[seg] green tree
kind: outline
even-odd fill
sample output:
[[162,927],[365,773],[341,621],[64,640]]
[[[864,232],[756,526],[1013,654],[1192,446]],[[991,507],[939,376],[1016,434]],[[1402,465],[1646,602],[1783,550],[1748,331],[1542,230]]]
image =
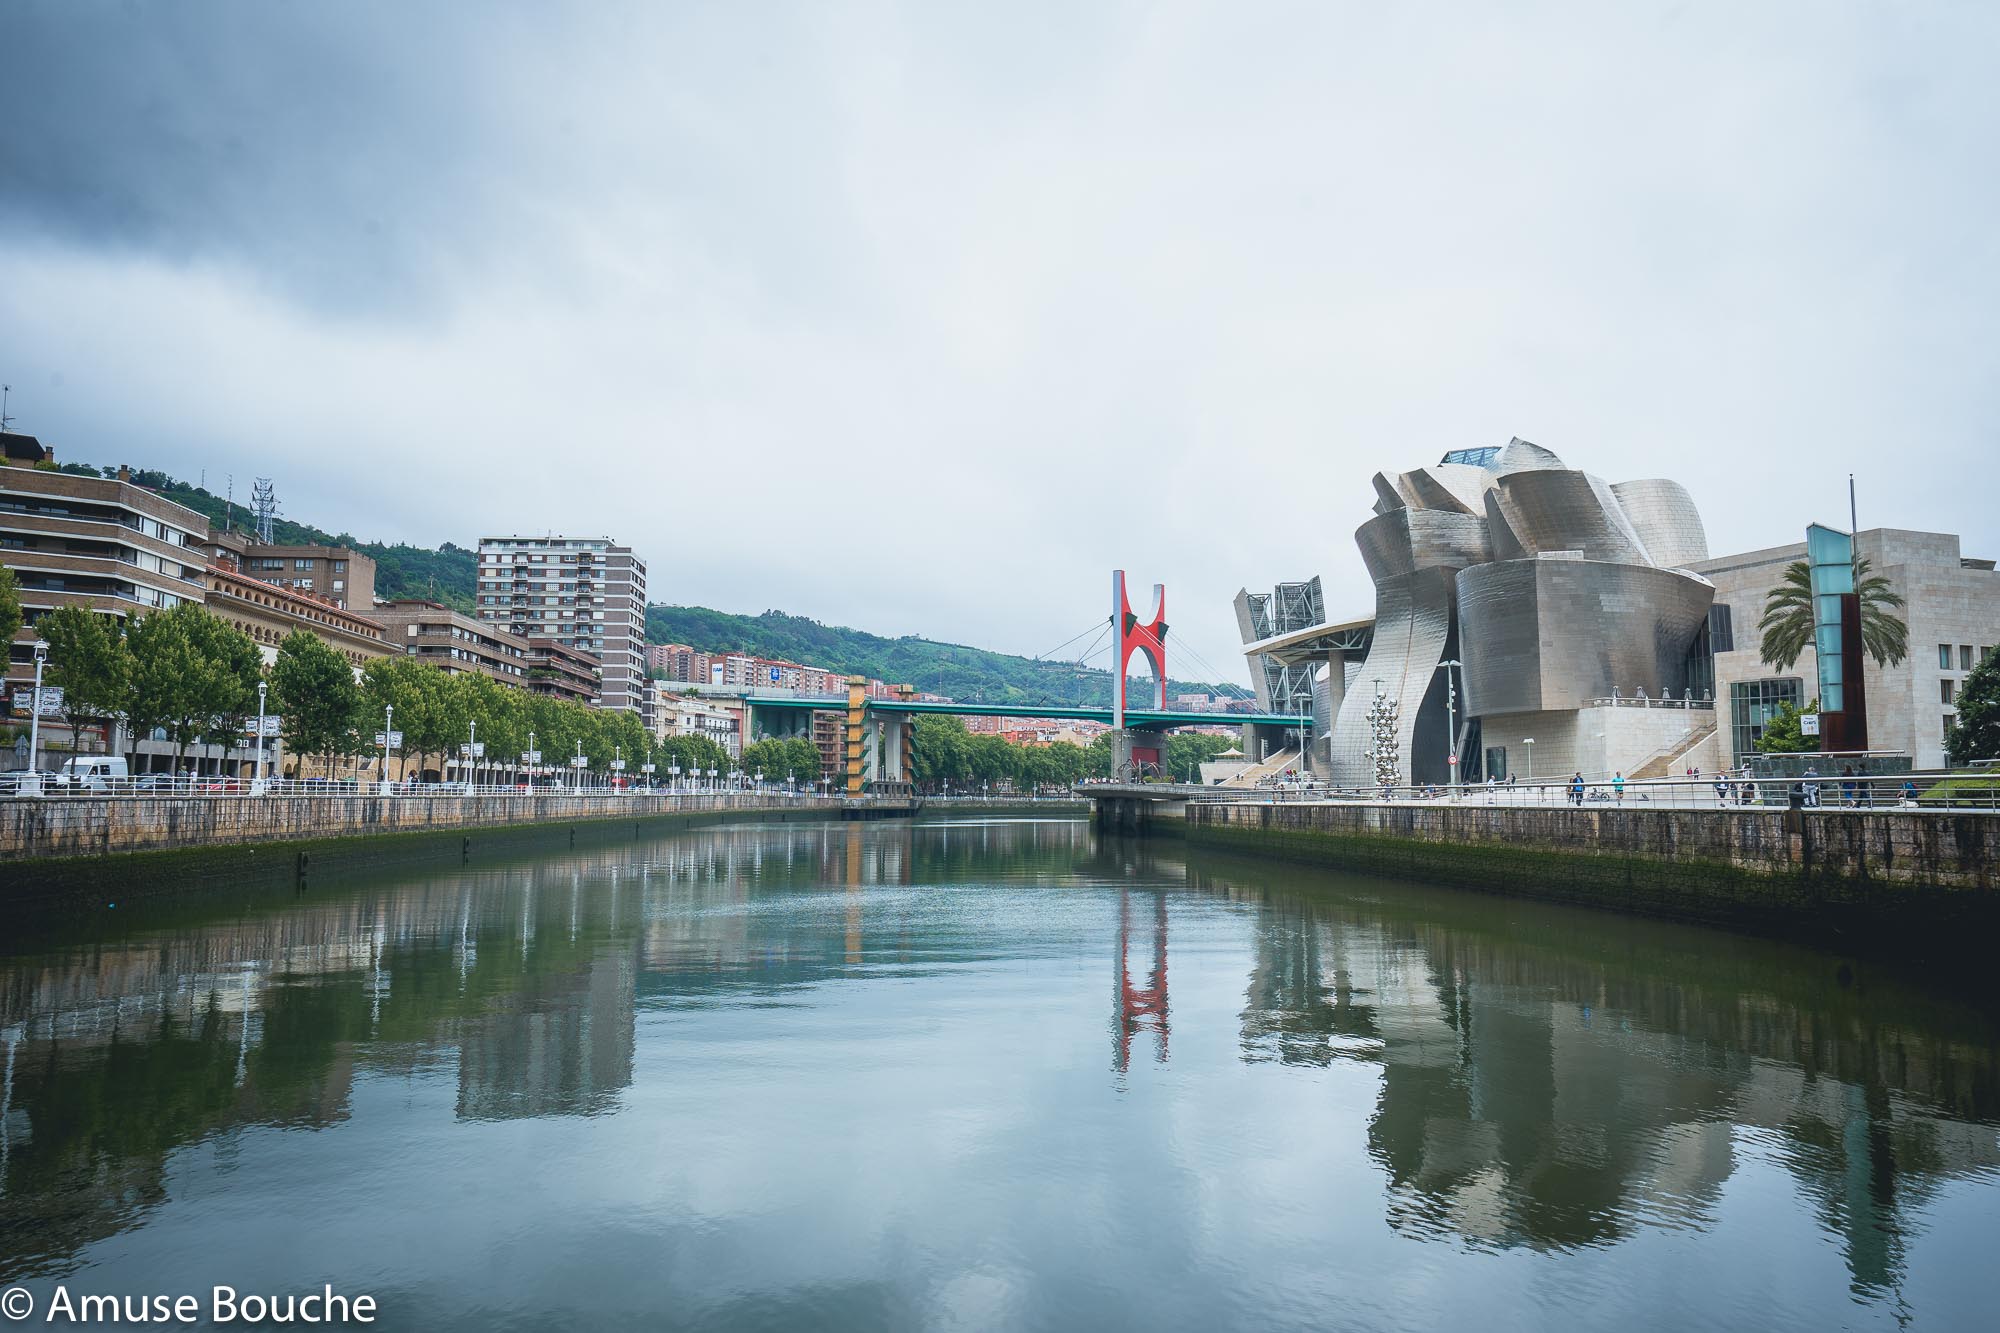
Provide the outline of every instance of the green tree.
[[0,649],[4,649],[12,640],[23,624],[23,612],[18,593],[18,585],[12,569],[0,564]]
[[[1761,635],[1760,654],[1764,663],[1787,670],[1813,641],[1814,623],[1809,565],[1803,560],[1790,563],[1779,585],[1769,590],[1759,626]],[[1863,647],[1879,666],[1897,665],[1907,657],[1907,626],[1891,609],[1905,606],[1905,599],[1894,591],[1887,577],[1870,574],[1870,562],[1864,558],[1856,564],[1856,589],[1860,600]]]
[[2000,757],[2000,648],[1990,649],[1981,661],[1966,678],[1957,696],[1957,714],[1947,738],[1947,750],[1951,764],[1964,765],[1974,760]]
[[1766,723],[1763,733],[1755,743],[1761,753],[1806,753],[1819,751],[1819,737],[1803,735],[1800,717],[1820,712],[1819,702],[1815,698],[1804,711],[1789,703],[1781,704],[1776,714]]
[[190,686],[191,725],[195,736],[207,744],[222,744],[226,756],[241,747],[247,722],[256,709],[256,687],[262,676],[262,657],[253,639],[218,616],[198,607],[182,604],[173,613],[193,612],[186,616],[188,637],[199,669]]
[[42,617],[36,632],[49,643],[49,659],[44,682],[63,691],[63,714],[74,738],[85,726],[106,722],[124,709],[130,676],[130,660],[118,621],[82,606],[65,604]]
[[286,747],[298,756],[320,756],[328,774],[337,755],[355,752],[359,745],[362,695],[348,660],[313,634],[298,629],[281,642],[271,673],[272,702],[282,718],[281,730]]

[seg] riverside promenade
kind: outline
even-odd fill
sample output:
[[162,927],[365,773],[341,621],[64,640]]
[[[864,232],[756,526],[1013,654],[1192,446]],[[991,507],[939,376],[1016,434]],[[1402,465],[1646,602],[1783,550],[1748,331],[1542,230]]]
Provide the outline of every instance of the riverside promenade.
[[442,859],[465,863],[490,854],[546,850],[643,835],[674,824],[875,818],[912,813],[912,801],[758,791],[707,793],[627,793],[607,789],[463,792],[437,786],[367,792],[329,793],[68,795],[0,800],[0,907],[51,902],[76,894],[133,896],[245,881],[302,883],[336,871]]
[[1099,826],[1109,831],[1182,835],[1188,844],[1333,868],[1848,944],[1890,947],[1917,956],[1982,949],[2000,927],[2000,812],[1972,809],[1735,806],[1677,807],[1661,802],[1587,805],[1487,802],[1476,788],[1455,799],[1424,800],[1220,798],[1211,791],[1106,785],[1080,789],[1096,801]]

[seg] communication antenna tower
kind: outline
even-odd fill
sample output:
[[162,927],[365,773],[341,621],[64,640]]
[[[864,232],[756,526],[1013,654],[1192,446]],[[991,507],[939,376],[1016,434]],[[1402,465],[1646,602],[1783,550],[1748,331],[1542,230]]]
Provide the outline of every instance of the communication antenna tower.
[[226,486],[225,517],[225,533],[233,531],[233,474],[228,474]]
[[273,524],[279,510],[278,499],[271,479],[260,477],[255,479],[252,496],[252,509],[259,543],[266,545],[274,544]]
[[0,385],[0,431],[6,431],[13,418],[6,413],[6,401],[11,392],[11,385]]

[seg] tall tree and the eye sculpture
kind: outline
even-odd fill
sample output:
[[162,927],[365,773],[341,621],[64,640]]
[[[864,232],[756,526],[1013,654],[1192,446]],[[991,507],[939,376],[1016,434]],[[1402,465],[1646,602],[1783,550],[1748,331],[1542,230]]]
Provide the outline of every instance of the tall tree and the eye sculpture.
[[[1759,625],[1761,661],[1780,669],[1789,669],[1814,639],[1814,619],[1809,565],[1804,559],[1789,564],[1779,585],[1770,589]],[[1880,667],[1900,664],[1907,657],[1907,625],[1891,610],[1906,605],[1886,577],[1872,574],[1869,560],[1860,559],[1855,568],[1855,588],[1860,604],[1863,647]]]

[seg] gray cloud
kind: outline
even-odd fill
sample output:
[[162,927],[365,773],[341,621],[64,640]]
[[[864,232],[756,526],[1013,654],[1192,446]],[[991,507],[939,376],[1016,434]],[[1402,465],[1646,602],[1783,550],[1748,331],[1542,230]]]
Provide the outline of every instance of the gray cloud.
[[1982,490],[1949,481],[1993,450],[1996,277],[1990,154],[2000,103],[1985,65],[2000,23],[1988,8],[1632,7],[1098,6],[597,7],[13,4],[0,12],[0,366],[22,419],[71,457],[278,477],[292,512],[370,535],[432,541],[518,527],[609,531],[649,551],[657,596],[1039,650],[1102,613],[1109,565],[1170,584],[1177,634],[1212,661],[1234,646],[1226,599],[1236,586],[1325,571],[1338,610],[1368,609],[1350,532],[1368,513],[1368,473],[1521,433],[1606,476],[1672,473],[1690,484],[1720,547],[1775,543],[1844,508],[1840,473],[1862,473],[1865,521],[1963,530],[1973,550],[2000,551],[2000,529]]

